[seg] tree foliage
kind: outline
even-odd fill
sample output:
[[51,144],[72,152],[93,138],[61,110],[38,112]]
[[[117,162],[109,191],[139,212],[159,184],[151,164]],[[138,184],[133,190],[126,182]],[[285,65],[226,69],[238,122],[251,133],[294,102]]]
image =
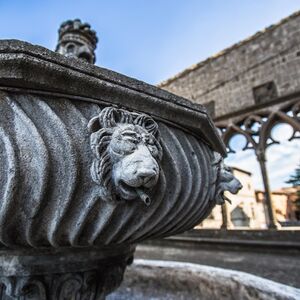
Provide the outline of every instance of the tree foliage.
[[300,163],[296,169],[295,168],[294,174],[291,175],[288,181],[285,182],[289,184],[290,184],[294,187],[300,186]]
[[[286,181],[286,183],[290,184],[294,187],[296,187],[300,186],[300,163],[296,169],[295,168],[294,174],[291,175],[289,179],[289,180]],[[295,205],[300,208],[300,188],[297,192],[297,200],[295,201]]]

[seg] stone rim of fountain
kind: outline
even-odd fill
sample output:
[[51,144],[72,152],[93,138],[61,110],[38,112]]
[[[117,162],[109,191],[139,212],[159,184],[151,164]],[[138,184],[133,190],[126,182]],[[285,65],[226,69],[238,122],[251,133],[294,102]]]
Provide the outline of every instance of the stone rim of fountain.
[[[296,288],[254,275],[244,272],[191,263],[170,261],[152,260],[136,259],[132,265],[126,271],[128,279],[123,282],[119,289],[108,297],[109,300],[144,299],[148,299],[151,295],[157,299],[161,299],[158,286],[163,289],[164,299],[201,299],[205,300],[234,299],[238,300],[242,299],[255,300],[253,299],[296,300],[300,298],[300,289]],[[137,296],[135,299],[134,292]]]
[[[26,42],[15,40],[0,40],[0,81],[1,89],[13,90],[26,89],[27,92],[60,96],[69,96],[75,100],[91,102],[106,106],[111,105],[121,106],[134,111],[141,111],[150,115],[155,119],[168,123],[196,136],[212,147],[213,150],[218,152],[223,156],[227,155],[225,146],[204,106],[200,105],[151,85],[104,68],[99,67],[74,58],[68,58],[40,46],[30,44]],[[126,97],[126,103],[119,97]]]

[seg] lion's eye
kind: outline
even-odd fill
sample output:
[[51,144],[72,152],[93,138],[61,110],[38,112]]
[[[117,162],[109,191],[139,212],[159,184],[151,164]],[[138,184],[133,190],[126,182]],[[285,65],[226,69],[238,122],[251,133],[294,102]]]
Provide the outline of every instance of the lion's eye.
[[152,145],[149,145],[147,146],[150,152],[154,157],[158,156],[158,151],[157,147],[156,147]]
[[121,134],[122,137],[126,137],[137,138],[138,134],[135,132],[131,130],[124,130]]
[[116,154],[123,155],[130,154],[135,151],[136,147],[135,139],[131,139],[129,138],[127,139],[123,138],[121,139],[117,139],[119,140],[114,143],[111,143],[111,148]]
[[136,142],[135,144],[134,140],[123,140],[122,145],[122,147],[121,147],[124,152],[129,153],[133,152],[136,148]]
[[147,144],[154,145],[154,140],[153,139],[149,137],[147,142],[149,143]]
[[132,142],[130,143],[138,144],[140,141],[141,140],[139,136],[131,137],[133,136],[123,136],[123,140],[127,142]]
[[153,139],[150,135],[146,134],[144,134],[142,138],[144,142],[145,143],[151,145],[153,145],[154,144],[154,140]]

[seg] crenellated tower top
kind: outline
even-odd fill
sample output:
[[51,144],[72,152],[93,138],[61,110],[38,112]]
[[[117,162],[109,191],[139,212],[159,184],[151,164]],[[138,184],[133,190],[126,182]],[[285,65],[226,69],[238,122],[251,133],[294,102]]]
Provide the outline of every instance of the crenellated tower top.
[[97,45],[98,39],[95,32],[88,23],[82,23],[80,19],[76,19],[74,20],[69,20],[62,23],[58,31],[59,35],[58,43],[55,51],[65,56],[70,57],[82,59],[90,63],[95,63],[96,58],[95,54],[95,50]]

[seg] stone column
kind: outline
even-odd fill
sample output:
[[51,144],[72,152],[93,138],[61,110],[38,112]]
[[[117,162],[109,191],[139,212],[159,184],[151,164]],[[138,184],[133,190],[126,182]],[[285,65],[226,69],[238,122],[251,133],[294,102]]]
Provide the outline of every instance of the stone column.
[[221,229],[230,229],[234,227],[231,221],[231,215],[229,209],[228,204],[225,200],[225,203],[221,206],[222,214],[222,222]]

